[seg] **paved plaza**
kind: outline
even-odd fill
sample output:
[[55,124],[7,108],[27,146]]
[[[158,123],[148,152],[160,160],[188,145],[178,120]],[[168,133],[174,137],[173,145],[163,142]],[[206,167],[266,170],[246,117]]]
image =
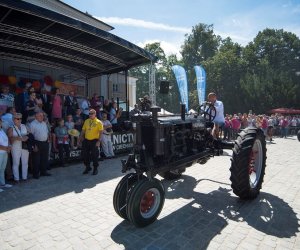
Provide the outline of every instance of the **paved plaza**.
[[232,192],[229,179],[230,156],[231,152],[226,150],[223,156],[212,158],[204,165],[197,164],[187,169],[182,178],[176,181],[163,181],[166,192],[166,199],[164,207],[157,221],[146,228],[136,228],[128,222],[123,220],[114,212],[112,199],[115,188],[122,176],[120,158],[100,162],[100,170],[98,176],[82,175],[83,167],[81,163],[76,163],[64,168],[51,169],[52,177],[42,177],[38,180],[31,179],[26,183],[15,186],[0,193],[0,250],[13,249],[103,249],[107,250],[120,249],[144,249],[151,250],[168,249],[172,250],[181,249],[291,249],[300,249],[300,143],[294,136],[286,139],[276,138],[273,144],[267,143],[267,166],[262,191],[258,198],[252,201],[241,201]]

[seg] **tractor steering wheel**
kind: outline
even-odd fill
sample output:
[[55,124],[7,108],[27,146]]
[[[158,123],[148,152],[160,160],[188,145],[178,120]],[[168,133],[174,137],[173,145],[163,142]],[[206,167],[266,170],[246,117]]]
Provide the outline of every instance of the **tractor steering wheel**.
[[209,121],[211,122],[215,119],[216,115],[216,109],[212,103],[210,102],[205,102],[201,105],[200,105],[197,111],[198,115],[196,116],[200,116],[199,115],[205,118]]

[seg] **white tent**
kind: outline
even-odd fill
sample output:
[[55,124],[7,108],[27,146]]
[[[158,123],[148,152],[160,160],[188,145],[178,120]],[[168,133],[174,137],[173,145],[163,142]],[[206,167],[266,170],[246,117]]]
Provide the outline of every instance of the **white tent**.
[[190,109],[188,112],[189,114],[193,114],[197,113],[194,109]]
[[173,113],[169,112],[166,110],[162,108],[161,107],[161,111],[157,113],[159,114],[157,115],[173,115]]

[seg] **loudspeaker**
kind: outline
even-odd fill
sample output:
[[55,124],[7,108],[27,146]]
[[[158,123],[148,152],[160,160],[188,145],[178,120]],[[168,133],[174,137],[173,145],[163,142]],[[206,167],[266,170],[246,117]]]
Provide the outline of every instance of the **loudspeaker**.
[[169,90],[169,81],[160,81],[160,93],[163,94],[168,94]]

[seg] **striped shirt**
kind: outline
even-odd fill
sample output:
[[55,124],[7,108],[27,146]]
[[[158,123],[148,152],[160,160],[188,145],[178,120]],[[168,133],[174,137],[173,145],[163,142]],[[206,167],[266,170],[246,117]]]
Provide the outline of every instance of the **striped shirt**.
[[49,131],[47,125],[44,121],[40,122],[36,120],[33,120],[30,124],[30,130],[33,135],[35,140],[40,141],[47,141],[48,139]]

